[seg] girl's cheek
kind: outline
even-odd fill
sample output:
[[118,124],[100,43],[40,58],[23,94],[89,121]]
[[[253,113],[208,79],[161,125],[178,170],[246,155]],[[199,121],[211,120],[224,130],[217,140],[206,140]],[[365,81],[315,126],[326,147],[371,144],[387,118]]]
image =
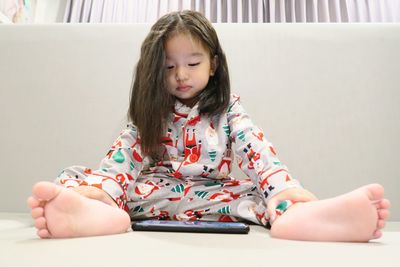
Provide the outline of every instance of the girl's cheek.
[[174,82],[173,81],[173,77],[170,73],[169,75],[168,73],[167,78],[168,83]]
[[167,79],[168,83],[169,88],[170,87],[174,87],[175,83],[175,81],[174,77],[169,77],[168,81]]

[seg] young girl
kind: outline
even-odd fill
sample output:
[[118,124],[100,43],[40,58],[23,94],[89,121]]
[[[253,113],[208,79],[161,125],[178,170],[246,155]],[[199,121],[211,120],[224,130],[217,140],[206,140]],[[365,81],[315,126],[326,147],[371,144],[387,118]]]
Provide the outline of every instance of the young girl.
[[[270,227],[272,237],[301,240],[336,241],[366,241],[379,238],[388,215],[389,201],[384,199],[382,186],[376,184],[368,185],[332,199],[316,200],[315,196],[301,187],[279,160],[271,143],[266,140],[262,131],[254,125],[241,104],[238,96],[231,95],[227,62],[212,25],[199,13],[191,11],[169,13],[156,22],[142,45],[140,59],[137,65],[130,101],[129,116],[131,122],[116,140],[98,170],[76,166],[65,169],[55,182],[59,185],[47,182],[40,182],[33,186],[33,194],[28,200],[39,236],[43,238],[74,237],[123,233],[129,229],[131,219],[232,221],[245,220]],[[241,181],[230,176],[233,142],[238,164],[248,178]]]

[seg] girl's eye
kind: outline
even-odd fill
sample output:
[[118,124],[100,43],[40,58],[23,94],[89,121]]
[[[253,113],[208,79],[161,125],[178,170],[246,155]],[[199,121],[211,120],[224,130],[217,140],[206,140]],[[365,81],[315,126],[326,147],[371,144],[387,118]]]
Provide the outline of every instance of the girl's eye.
[[174,66],[173,65],[169,65],[165,67],[169,70],[174,68]]
[[187,64],[191,67],[196,66],[200,64],[200,62],[196,63]]

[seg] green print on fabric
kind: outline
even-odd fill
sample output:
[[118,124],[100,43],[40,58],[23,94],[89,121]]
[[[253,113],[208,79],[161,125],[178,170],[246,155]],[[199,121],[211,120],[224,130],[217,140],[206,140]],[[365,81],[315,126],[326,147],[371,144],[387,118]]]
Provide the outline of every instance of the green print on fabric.
[[132,210],[135,212],[143,212],[144,211],[143,207],[139,206],[137,206]]
[[276,208],[278,210],[279,210],[283,212],[287,210],[288,206],[288,205],[287,201],[284,201],[280,203],[279,204]]
[[131,160],[130,165],[130,169],[131,171],[134,170],[135,166],[133,162]]
[[107,172],[109,171],[105,168],[104,168],[100,170],[103,170],[101,171]]
[[184,185],[182,184],[180,184],[178,185],[171,189],[173,190],[170,191],[177,193],[182,193],[184,190]]
[[230,135],[230,130],[228,125],[224,125],[223,128],[223,129],[225,133],[229,138]]
[[208,192],[204,191],[195,191],[195,195],[196,195],[201,198],[205,198],[208,194]]
[[276,161],[272,163],[275,165],[280,166],[284,165],[281,163],[282,162]]
[[230,206],[226,206],[222,208],[217,211],[218,213],[223,214],[230,214],[231,212]]
[[151,162],[150,164],[149,162],[149,167],[152,168],[156,166],[156,163],[155,162]]
[[239,131],[237,135],[239,139],[243,142],[245,142],[245,133],[243,131]]
[[227,112],[231,112],[231,111],[233,107],[233,105],[230,105],[228,108]]
[[123,163],[125,161],[125,157],[124,156],[120,150],[117,151],[117,152],[113,154],[112,158],[115,162],[119,163]]
[[212,162],[214,162],[217,154],[218,153],[214,150],[208,152],[209,156],[210,157]]
[[222,183],[216,182],[208,182],[203,185],[207,187],[216,186],[221,187],[224,185]]

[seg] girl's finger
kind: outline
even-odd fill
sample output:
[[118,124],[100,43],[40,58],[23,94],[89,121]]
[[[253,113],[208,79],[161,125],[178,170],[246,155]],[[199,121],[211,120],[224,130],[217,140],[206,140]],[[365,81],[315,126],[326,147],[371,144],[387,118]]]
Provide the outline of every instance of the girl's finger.
[[269,220],[272,225],[273,222],[276,218],[276,207],[280,201],[275,197],[271,199],[270,199],[267,204],[267,212],[269,216]]

